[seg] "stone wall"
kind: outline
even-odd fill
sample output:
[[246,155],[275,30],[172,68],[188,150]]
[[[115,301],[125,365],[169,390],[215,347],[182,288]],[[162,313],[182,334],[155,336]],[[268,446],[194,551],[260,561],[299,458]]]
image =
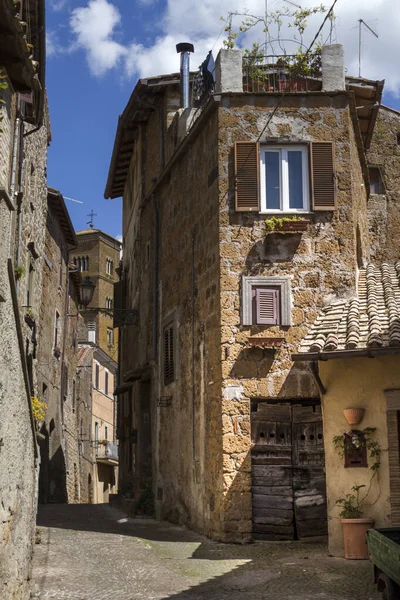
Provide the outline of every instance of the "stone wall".
[[[73,503],[88,502],[88,475],[92,476],[93,466],[92,450],[88,442],[91,421],[90,372],[77,370],[78,358],[78,324],[81,318],[78,314],[78,292],[76,287],[78,280],[68,272],[69,252],[65,232],[60,222],[56,211],[49,206],[47,218],[47,231],[44,255],[43,284],[42,299],[38,332],[39,347],[38,352],[38,372],[37,395],[48,404],[45,420],[39,431],[45,437],[40,441],[41,458],[39,503],[66,502]],[[56,319],[56,311],[59,316],[58,329],[55,333]],[[82,392],[85,387],[84,379],[88,381],[84,396]]]
[[[366,195],[348,103],[347,94],[320,94],[304,96],[299,94],[282,100],[266,131],[264,127],[277,100],[269,95],[257,97],[257,101],[247,96],[223,97],[219,117],[220,246],[221,262],[220,287],[222,345],[221,350],[222,372],[222,405],[225,501],[224,505],[226,540],[248,539],[251,534],[250,404],[252,399],[288,400],[302,398],[318,398],[318,392],[306,364],[294,363],[289,359],[322,307],[336,297],[344,297],[354,292],[356,279],[356,232],[358,227],[363,248],[367,248]],[[250,213],[236,213],[234,209],[233,146],[235,141],[255,140],[261,135],[260,142],[305,143],[312,141],[335,141],[335,153],[337,192],[337,210],[330,212],[315,212],[310,214],[311,223],[307,232],[300,234],[266,234],[265,215]],[[243,275],[285,276],[290,278],[292,301],[292,326],[288,328],[265,326],[243,327],[241,319],[241,280]],[[248,346],[248,337],[264,335],[285,337],[282,347],[274,352]]]
[[378,166],[382,174],[386,193],[378,194],[371,194],[368,202],[371,239],[371,252],[372,258],[378,261],[387,260],[394,260],[400,258],[400,136],[400,113],[387,107],[381,106],[379,112],[372,139],[371,145],[367,155],[368,164],[372,166]]
[[[0,495],[0,596],[6,600],[27,600],[30,590],[29,578],[37,503],[38,451],[30,397],[32,390],[31,383],[35,378],[33,366],[33,354],[35,346],[32,342],[32,333],[25,324],[22,297],[23,280],[15,284],[13,247],[18,248],[18,236],[14,237],[17,221],[16,212],[11,210],[6,194],[2,191],[0,202],[0,219],[3,234],[0,241],[0,324],[2,333],[0,348]],[[3,131],[0,135],[0,185],[11,198],[11,167],[16,125],[15,116],[16,96],[10,87],[0,92],[6,103],[0,107],[3,116],[2,127]],[[30,139],[36,145],[37,161],[41,164],[46,161],[47,141],[41,130]],[[21,172],[17,155],[15,187],[18,192]],[[41,215],[40,189],[43,182],[39,181],[36,190],[39,196],[35,205]],[[32,148],[27,142],[24,149],[29,156]],[[40,247],[41,232],[37,231],[37,235]],[[40,297],[40,293],[36,292],[35,303]],[[21,233],[21,245],[26,241]],[[17,149],[20,142],[17,136]],[[29,348],[26,354],[26,342]]]

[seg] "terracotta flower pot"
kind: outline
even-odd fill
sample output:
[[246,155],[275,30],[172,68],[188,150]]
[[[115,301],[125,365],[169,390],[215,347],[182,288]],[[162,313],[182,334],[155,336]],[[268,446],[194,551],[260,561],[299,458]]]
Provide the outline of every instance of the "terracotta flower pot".
[[360,560],[369,558],[366,536],[367,530],[373,528],[374,520],[371,518],[357,518],[353,519],[341,519],[343,529],[344,549],[345,559],[355,559]]
[[348,408],[343,410],[344,415],[349,425],[356,425],[360,423],[365,413],[365,409],[363,408]]

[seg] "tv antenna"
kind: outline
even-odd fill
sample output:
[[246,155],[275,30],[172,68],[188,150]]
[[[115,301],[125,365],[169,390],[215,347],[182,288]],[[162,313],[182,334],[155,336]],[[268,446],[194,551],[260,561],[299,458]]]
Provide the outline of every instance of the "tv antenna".
[[93,208],[90,213],[86,216],[88,216],[90,217],[90,221],[86,223],[91,227],[89,228],[92,228],[94,227],[93,217],[98,215],[95,212],[94,214]]
[[378,34],[362,19],[359,19],[359,69],[359,73],[358,75],[361,79],[361,51],[362,43],[361,45],[362,37],[362,25],[363,25],[377,38],[379,38]]

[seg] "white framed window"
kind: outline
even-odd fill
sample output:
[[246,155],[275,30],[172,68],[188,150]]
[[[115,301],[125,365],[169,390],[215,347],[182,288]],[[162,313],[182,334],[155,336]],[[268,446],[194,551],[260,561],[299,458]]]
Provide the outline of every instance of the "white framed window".
[[112,275],[113,263],[112,259],[108,258],[106,258],[106,274],[108,275]]
[[110,297],[106,297],[106,304],[105,308],[108,309],[112,309],[112,298]]
[[310,208],[309,169],[309,162],[308,147],[300,145],[274,146],[263,145],[260,149],[260,172],[261,212],[267,213],[286,212],[290,213],[309,212]]
[[108,346],[112,346],[114,342],[113,331],[113,329],[111,328],[107,328],[107,342]]

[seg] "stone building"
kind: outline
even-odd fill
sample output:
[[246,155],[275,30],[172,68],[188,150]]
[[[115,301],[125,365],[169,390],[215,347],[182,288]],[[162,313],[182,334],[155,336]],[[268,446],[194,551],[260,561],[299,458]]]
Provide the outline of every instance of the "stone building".
[[322,72],[319,77],[295,76],[283,65],[249,68],[238,51],[221,51],[216,61],[215,88],[207,89],[197,76],[190,83],[196,106],[179,109],[180,75],[167,75],[139,81],[119,121],[105,195],[108,199],[123,196],[123,264],[117,289],[122,308],[137,310],[137,324],[120,327],[120,380],[117,388],[120,455],[120,493],[137,498],[150,481],[158,517],[186,524],[218,540],[241,542],[257,539],[301,539],[327,534],[327,519],[324,444],[325,426],[322,420],[320,382],[313,363],[291,359],[321,309],[334,298],[344,299],[356,292],[357,275],[370,259],[368,151],[379,110],[383,83],[344,76],[342,47],[329,45],[322,50]]
[[117,493],[117,480],[118,452],[115,427],[116,418],[116,409],[114,397],[115,378],[118,364],[113,360],[99,347],[92,343],[80,344],[79,350],[78,365],[80,373],[87,372],[91,381],[91,421],[89,425],[89,442],[93,449],[93,459],[92,488],[90,494],[90,503],[103,503],[109,501],[110,495]]
[[39,482],[39,503],[72,503],[89,502],[89,483],[93,470],[92,450],[89,440],[91,421],[91,406],[90,373],[78,370],[78,333],[80,316],[79,311],[81,273],[69,261],[69,252],[77,247],[76,235],[62,196],[57,190],[49,189],[48,196],[47,226],[44,256],[42,297],[38,327],[39,344],[38,349],[37,387],[39,398],[47,404],[45,419],[40,425],[40,452],[41,460]]
[[47,198],[46,175],[47,147],[50,140],[45,89],[45,47],[44,2],[37,0],[27,3],[15,3],[10,0],[0,0],[0,100],[0,220],[2,231],[0,242],[0,323],[2,332],[0,350],[0,573],[0,595],[5,600],[20,600],[29,598],[29,579],[36,511],[39,456],[31,397],[37,393],[36,366],[37,331],[24,321],[28,306],[34,315],[39,315]]
[[90,229],[77,232],[78,247],[71,255],[74,263],[79,269],[84,277],[88,275],[96,286],[93,299],[84,314],[86,329],[82,339],[94,342],[117,362],[118,356],[118,330],[114,328],[112,311],[108,315],[106,311],[90,311],[91,307],[113,310],[114,306],[114,284],[118,279],[117,270],[119,266],[121,247],[120,242],[111,236],[97,229]]

